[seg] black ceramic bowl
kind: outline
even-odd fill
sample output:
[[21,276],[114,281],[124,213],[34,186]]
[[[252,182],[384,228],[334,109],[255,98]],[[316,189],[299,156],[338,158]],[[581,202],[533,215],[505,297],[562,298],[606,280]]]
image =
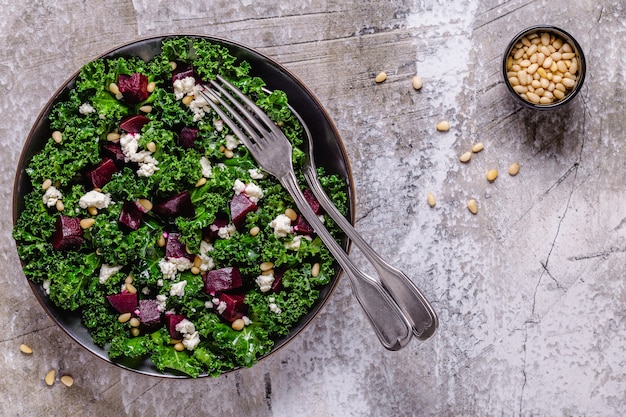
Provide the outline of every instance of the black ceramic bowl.
[[[286,92],[290,105],[300,116],[311,132],[315,148],[315,159],[317,165],[325,168],[327,172],[337,174],[346,179],[346,190],[348,194],[350,217],[353,221],[354,207],[354,196],[350,166],[345,149],[333,121],[313,93],[295,76],[283,66],[271,58],[241,44],[225,39],[208,36],[186,35],[176,36],[200,37],[225,47],[237,58],[248,62],[251,66],[251,75],[260,77],[266,82],[268,90],[279,89]],[[72,338],[89,351],[104,360],[126,369],[148,375],[175,378],[187,378],[179,374],[163,373],[156,369],[149,359],[141,361],[112,361],[105,350],[94,343],[87,329],[82,325],[80,313],[73,313],[60,309],[50,301],[43,288],[28,281],[36,297],[49,316]],[[35,122],[27,138],[19,161],[14,185],[13,204],[13,223],[16,223],[24,207],[24,196],[33,189],[25,169],[32,157],[42,149],[51,135],[48,119],[52,106],[57,102],[67,98],[69,90],[74,86],[78,72],[70,77],[57,91],[42,110]],[[136,56],[146,61],[150,60],[161,51],[161,42],[169,36],[158,36],[138,40],[115,48],[100,57]],[[275,341],[275,347],[265,357],[275,352],[294,338],[311,322],[324,306],[337,284],[341,271],[338,269],[331,282],[320,290],[320,296],[309,312],[304,316],[288,335]],[[344,238],[344,248],[348,249],[349,241]]]
[[[586,74],[586,63],[583,51],[578,42],[568,32],[553,26],[538,25],[525,29],[516,35],[507,46],[502,62],[502,72],[506,87],[516,101],[529,108],[543,110],[553,109],[564,105],[574,99],[583,86]],[[541,47],[550,47],[555,39],[560,39],[563,45],[568,44],[565,50],[557,44],[554,52],[550,51],[550,55],[543,54],[545,59],[537,61],[537,55],[541,53]],[[531,80],[523,81],[523,74],[518,76],[521,70],[525,71],[533,80],[537,80],[538,73],[542,71],[546,74],[539,75],[539,79],[543,78],[547,81],[545,85],[536,84],[532,87]],[[562,76],[564,70],[569,70],[574,59],[576,61],[574,74]],[[551,38],[546,46],[541,41],[541,37],[545,34]],[[554,65],[546,66],[542,64],[549,59]],[[541,88],[541,94],[534,93]],[[520,68],[513,67],[516,63]],[[552,82],[553,79],[561,82]],[[560,69],[556,66],[559,61],[559,65]],[[552,56],[555,51],[557,55]],[[569,57],[573,54],[573,59]],[[520,61],[525,61],[520,65]]]

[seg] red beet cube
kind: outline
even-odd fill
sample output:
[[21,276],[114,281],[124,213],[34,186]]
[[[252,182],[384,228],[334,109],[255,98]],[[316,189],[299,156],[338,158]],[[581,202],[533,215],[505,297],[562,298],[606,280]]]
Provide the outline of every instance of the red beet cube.
[[243,225],[247,213],[258,210],[258,206],[252,201],[244,193],[240,193],[234,195],[230,203],[230,209],[232,221],[234,225],[238,228]]
[[139,314],[138,316],[142,327],[149,329],[153,329],[161,325],[161,313],[158,309],[158,302],[153,299],[148,299],[144,300],[139,300]]
[[166,313],[164,317],[165,323],[166,326],[172,339],[179,340],[183,337],[181,333],[176,330],[176,325],[186,318],[184,317],[186,316],[172,313]]
[[295,225],[293,227],[294,232],[298,233],[296,234],[310,235],[314,234],[314,230],[302,215],[298,215]]
[[88,171],[87,171],[85,175],[93,188],[101,188],[110,181],[117,170],[117,167],[112,159],[104,158],[96,167]]
[[54,249],[58,251],[77,248],[83,243],[83,230],[80,226],[80,218],[70,217],[61,214],[56,220],[55,225],[55,231],[52,236],[52,245]]
[[190,192],[186,190],[165,200],[157,204],[153,208],[153,212],[161,216],[169,218],[182,216],[185,217],[193,217],[195,214],[195,210],[191,200]]
[[173,232],[168,234],[166,242],[165,253],[165,258],[186,258],[193,262],[195,255],[187,253],[185,244],[180,241],[180,233]]
[[185,149],[194,148],[195,144],[199,130],[194,128],[184,127],[183,126],[177,140],[178,145]]
[[213,294],[220,291],[224,291],[239,288],[242,286],[242,279],[239,268],[235,267],[229,267],[210,271],[203,274],[204,286],[204,290],[206,293]]
[[135,202],[125,202],[120,213],[119,222],[127,227],[132,230],[137,230],[140,226],[144,211],[139,208],[139,204]]
[[274,280],[271,286],[271,288],[272,292],[277,293],[281,291],[283,289],[282,280],[284,273],[284,271],[280,270],[276,270],[274,274]]
[[212,239],[216,239],[218,236],[218,232],[220,228],[227,226],[229,222],[227,217],[217,217],[213,223],[209,226],[208,231],[208,237]]
[[123,292],[123,293],[116,294],[110,295],[106,297],[109,302],[114,309],[121,314],[124,313],[130,313],[134,312],[137,308],[138,302],[138,298],[136,293]]
[[150,119],[143,115],[132,115],[126,117],[122,119],[118,127],[126,132],[134,134],[137,133],[141,133],[142,127],[150,121]]
[[245,294],[235,294],[221,293],[216,296],[220,301],[226,303],[226,307],[224,311],[219,315],[228,322],[232,322],[237,319],[241,318],[245,315],[246,311],[245,298]]
[[181,80],[188,77],[194,77],[197,83],[198,81],[192,65],[190,65],[178,64],[172,76],[172,84],[177,80]]
[[148,77],[139,73],[133,73],[132,75],[120,74],[118,77],[118,87],[125,101],[134,104],[139,103],[147,99],[149,95],[148,88]]
[[309,205],[317,215],[320,215],[324,213],[324,211],[319,202],[311,190],[307,188],[308,189],[305,189],[303,193],[306,200],[309,204]]
[[125,156],[122,150],[119,142],[107,142],[102,145],[102,155],[106,158],[113,160],[117,167],[122,167],[125,163]]

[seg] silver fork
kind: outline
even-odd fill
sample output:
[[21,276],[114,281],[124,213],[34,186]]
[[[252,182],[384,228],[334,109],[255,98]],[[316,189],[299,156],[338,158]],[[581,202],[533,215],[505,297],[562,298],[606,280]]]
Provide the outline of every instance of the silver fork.
[[324,243],[349,278],[355,296],[373,327],[378,338],[387,350],[399,350],[409,342],[413,334],[411,323],[379,281],[371,277],[356,267],[346,253],[328,231],[307,202],[298,184],[292,163],[292,146],[280,129],[256,104],[230,83],[220,76],[210,82],[212,87],[205,86],[205,90],[201,93],[208,103],[248,149],[259,165],[266,171],[276,177],[293,198],[298,209]]

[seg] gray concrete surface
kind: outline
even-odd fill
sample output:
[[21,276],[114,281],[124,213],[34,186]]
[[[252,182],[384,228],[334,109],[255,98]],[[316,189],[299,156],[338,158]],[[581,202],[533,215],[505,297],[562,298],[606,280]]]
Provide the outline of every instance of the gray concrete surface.
[[[624,282],[626,255],[625,155],[626,5],[610,0],[390,0],[386,1],[318,0],[280,2],[224,1],[71,0],[15,2],[0,0],[0,158],[2,266],[0,273],[0,415],[13,416],[238,416],[621,416],[626,414],[626,290]],[[90,59],[122,43],[147,35],[183,32],[223,36],[252,46],[285,64],[314,90],[336,123],[351,159],[357,194],[357,227],[375,248],[412,276],[440,314],[440,329],[432,340],[412,343],[400,352],[387,352],[377,343],[344,278],[324,311],[296,341],[258,365],[217,379],[171,381],[137,375],[104,363],[71,341],[46,315],[28,288],[10,235],[12,186],[17,160],[30,127],[48,98],[67,77]],[[508,96],[499,74],[500,59],[510,38],[522,28],[542,23],[560,26],[579,39],[588,60],[587,80],[578,98],[566,108],[545,114],[522,109]],[[74,376],[74,386],[46,386],[43,377],[52,368]],[[458,156],[480,141],[486,148],[465,165],[458,163]],[[502,174],[493,184],[485,181],[485,172],[496,167]],[[520,162],[522,171],[514,178],[505,173],[509,163]],[[479,212],[473,216],[464,206],[469,197],[478,200]],[[425,82],[420,92],[411,89],[411,77],[417,73]],[[436,132],[435,123],[445,119],[451,122],[450,132]],[[373,78],[381,70],[390,74],[386,82],[376,86]],[[427,191],[438,197],[434,209],[425,204]],[[29,357],[19,351],[20,342],[34,347]]]

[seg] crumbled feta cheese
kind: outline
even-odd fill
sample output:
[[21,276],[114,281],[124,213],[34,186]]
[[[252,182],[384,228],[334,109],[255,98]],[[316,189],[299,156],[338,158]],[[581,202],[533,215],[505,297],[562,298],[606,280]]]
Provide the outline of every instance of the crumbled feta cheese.
[[170,290],[170,296],[177,296],[181,297],[184,296],[185,292],[185,286],[187,285],[187,281],[184,280],[177,283],[173,284]]
[[163,294],[159,294],[156,296],[157,306],[157,310],[161,312],[165,311],[166,307],[167,296]]
[[165,284],[164,283],[163,279],[158,279],[156,285],[160,287],[161,287]]
[[79,106],[79,113],[83,115],[86,115],[92,113],[96,111],[92,105],[88,103],[84,103]]
[[247,183],[244,192],[252,202],[257,203],[263,196],[263,192],[261,188],[257,185],[253,183]]
[[220,119],[216,119],[213,121],[214,125],[214,126],[217,132],[221,132],[223,129],[223,121]]
[[151,156],[146,156],[143,160],[139,165],[139,169],[137,171],[137,175],[141,177],[149,177],[159,170],[158,166],[158,161]]
[[244,323],[247,327],[248,326],[253,323],[252,322],[249,317],[248,317],[244,315],[245,316],[242,316],[243,321],[244,319]]
[[218,236],[223,239],[228,239],[233,235],[236,233],[236,227],[231,223],[226,226],[220,227],[218,230]]
[[214,306],[214,304],[210,301],[205,301],[205,308],[210,309],[212,309]]
[[187,350],[193,350],[200,342],[199,333],[197,332],[193,323],[187,319],[182,319],[175,327],[176,331],[180,332],[183,336],[182,342]]
[[292,232],[291,221],[289,217],[284,214],[279,214],[275,219],[270,222],[270,227],[274,228],[274,233],[275,237],[280,238],[285,237]]
[[146,286],[142,288],[141,292],[145,295],[149,295],[150,293],[150,288]]
[[217,305],[219,305],[220,301],[219,298],[215,297],[212,300],[212,304]]
[[47,279],[43,281],[42,286],[47,295],[51,294],[50,293],[50,290],[51,280],[49,279]]
[[178,270],[177,265],[165,259],[161,259],[159,262],[159,267],[162,273],[164,278],[170,279],[174,279],[176,276]]
[[237,195],[242,193],[246,189],[246,185],[241,181],[242,180],[236,179],[234,183],[233,188],[234,191]]
[[200,164],[202,172],[202,176],[206,178],[210,178],[212,175],[212,168],[211,163],[207,157],[203,156],[202,156],[200,160]]
[[192,333],[196,331],[195,326],[191,321],[185,318],[178,323],[176,324],[175,329],[177,331],[184,335],[185,334]]
[[213,246],[208,242],[201,240],[200,247],[198,256],[201,260],[201,264],[200,264],[199,268],[201,272],[205,272],[214,268],[215,266],[213,258],[208,255],[208,253],[214,250]]
[[255,281],[259,288],[261,292],[266,292],[270,290],[273,283],[275,279],[273,273],[269,273],[271,274],[263,275],[259,275],[255,280]]
[[286,248],[291,250],[298,251],[300,248],[302,239],[305,239],[310,241],[313,239],[309,236],[297,235],[292,239],[292,241],[285,244]]
[[270,311],[276,314],[280,314],[282,311],[277,305],[277,304],[272,302],[272,303],[269,304],[269,307]]
[[186,77],[184,78],[175,80],[173,83],[173,88],[176,100],[181,100],[184,96],[193,94],[195,85],[195,77]]
[[56,187],[52,186],[50,186],[45,192],[43,196],[43,203],[48,207],[52,207],[56,205],[57,201],[62,199],[63,198],[62,194]]
[[188,334],[184,335],[184,339],[182,340],[182,344],[184,345],[187,350],[192,350],[200,343],[200,339],[199,334],[197,331],[190,334]]
[[94,207],[98,209],[103,209],[108,207],[111,202],[110,194],[105,194],[98,191],[93,190],[88,192],[79,199],[79,206],[84,209],[86,209],[89,207]]
[[207,101],[201,96],[199,96],[193,100],[189,105],[189,109],[194,113],[193,121],[196,122],[203,118],[208,112],[210,114],[211,108]]
[[249,174],[252,179],[257,179],[257,180],[266,178],[267,177],[267,173],[257,168],[253,168],[255,169],[249,169],[248,172]]
[[99,275],[99,284],[103,284],[111,277],[121,270],[123,266],[119,265],[116,265],[102,264]]
[[193,266],[193,262],[186,258],[182,257],[177,258],[171,257],[167,260],[176,267],[178,271],[184,271],[189,270]]
[[137,133],[136,134],[126,133],[121,136],[119,142],[126,162],[132,161],[133,162],[137,162],[139,166],[137,173],[139,176],[148,177],[158,170],[158,162],[152,155],[151,151],[145,150],[139,151],[139,143],[141,135]]
[[220,314],[221,314],[226,310],[227,306],[226,302],[222,301],[220,301],[216,308],[217,312]]
[[240,141],[235,136],[231,135],[226,135],[225,140],[226,138],[226,148],[230,150],[233,150],[239,145]]

